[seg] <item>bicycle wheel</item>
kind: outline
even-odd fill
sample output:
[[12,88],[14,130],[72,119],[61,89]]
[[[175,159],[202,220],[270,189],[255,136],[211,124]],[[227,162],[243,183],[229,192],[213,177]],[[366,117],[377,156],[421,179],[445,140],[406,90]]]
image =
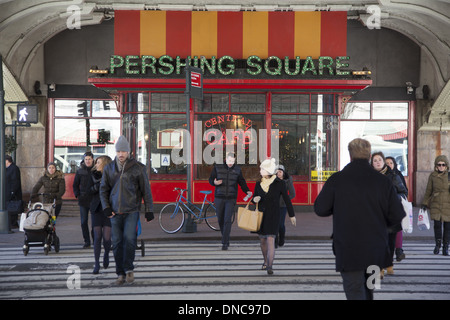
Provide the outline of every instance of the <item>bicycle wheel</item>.
[[181,229],[183,225],[185,220],[185,216],[182,208],[175,203],[169,203],[162,208],[159,215],[159,222],[161,229],[167,233],[172,234],[177,232]]
[[220,227],[218,221],[216,210],[212,205],[208,204],[208,205],[205,209],[205,211],[204,216],[207,224],[211,229],[216,231],[220,231]]

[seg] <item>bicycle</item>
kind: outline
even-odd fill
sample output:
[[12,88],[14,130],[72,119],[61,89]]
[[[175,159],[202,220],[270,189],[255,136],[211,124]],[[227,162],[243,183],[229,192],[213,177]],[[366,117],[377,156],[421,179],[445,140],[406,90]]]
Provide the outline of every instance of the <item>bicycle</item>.
[[[192,214],[195,222],[199,223],[203,220],[205,220],[207,225],[213,230],[220,231],[215,207],[213,203],[207,199],[207,196],[213,192],[211,191],[200,191],[204,196],[203,202],[200,208],[191,202],[182,194],[189,189],[176,188],[172,191],[177,191],[178,195],[175,202],[169,203],[162,208],[159,215],[159,222],[161,229],[167,233],[172,234],[178,232],[183,226],[185,222],[185,214],[184,209],[188,213]],[[198,210],[198,213],[194,212]]]

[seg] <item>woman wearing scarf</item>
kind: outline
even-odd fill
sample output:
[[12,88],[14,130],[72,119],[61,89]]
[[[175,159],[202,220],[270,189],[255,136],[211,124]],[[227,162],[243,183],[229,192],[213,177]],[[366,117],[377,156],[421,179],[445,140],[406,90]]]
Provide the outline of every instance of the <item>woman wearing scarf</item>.
[[[389,166],[387,166],[384,154],[381,152],[377,152],[372,154],[371,160],[371,164],[374,169],[388,177],[393,184],[399,198],[401,201],[401,197],[407,198],[408,192],[400,177],[391,170]],[[392,232],[389,232],[389,247],[392,261],[392,265],[387,268],[387,274],[394,274],[393,265],[393,259],[395,247],[397,232]],[[381,270],[381,279],[384,274],[384,270]],[[402,232],[401,230],[398,232]]]
[[254,195],[252,201],[258,204],[258,209],[263,212],[263,216],[261,226],[258,232],[261,249],[264,259],[262,269],[267,271],[269,275],[274,274],[272,269],[275,252],[275,238],[279,230],[280,216],[280,197],[282,197],[286,205],[291,222],[295,227],[296,223],[294,210],[286,188],[286,184],[276,176],[276,171],[277,167],[274,158],[265,160],[261,163],[260,168],[261,180],[256,183]]
[[434,230],[436,245],[433,253],[438,255],[442,242],[443,244],[443,255],[448,256],[448,249],[450,237],[450,204],[449,181],[449,176],[448,172],[449,168],[449,163],[447,157],[443,155],[436,157],[434,164],[435,166],[434,171],[430,174],[423,201],[422,206],[430,209],[430,217],[434,222]]

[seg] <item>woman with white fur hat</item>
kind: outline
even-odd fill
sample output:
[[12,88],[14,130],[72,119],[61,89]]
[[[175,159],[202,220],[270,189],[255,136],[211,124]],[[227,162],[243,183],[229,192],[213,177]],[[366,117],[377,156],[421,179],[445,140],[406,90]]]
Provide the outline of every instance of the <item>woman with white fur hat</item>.
[[254,196],[252,201],[258,204],[258,209],[263,212],[263,217],[260,229],[258,233],[260,240],[261,249],[264,259],[262,269],[267,271],[269,275],[274,274],[272,269],[275,252],[275,238],[279,230],[280,214],[280,198],[281,196],[286,204],[288,214],[293,225],[296,226],[296,220],[294,210],[286,188],[286,184],[276,176],[277,165],[274,158],[263,161],[260,166],[261,181],[256,182]]

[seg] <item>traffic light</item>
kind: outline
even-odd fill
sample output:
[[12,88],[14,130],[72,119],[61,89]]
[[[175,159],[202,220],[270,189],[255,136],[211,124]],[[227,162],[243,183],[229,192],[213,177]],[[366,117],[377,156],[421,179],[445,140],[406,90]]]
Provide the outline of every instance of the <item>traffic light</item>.
[[38,114],[38,105],[34,104],[18,104],[17,107],[17,122],[20,123],[38,123],[39,119]]
[[107,144],[110,140],[110,131],[106,131],[105,129],[99,129],[98,132],[98,138],[97,140],[99,144]]
[[88,109],[87,102],[85,101],[77,105],[78,111],[78,116],[83,117],[88,117]]

